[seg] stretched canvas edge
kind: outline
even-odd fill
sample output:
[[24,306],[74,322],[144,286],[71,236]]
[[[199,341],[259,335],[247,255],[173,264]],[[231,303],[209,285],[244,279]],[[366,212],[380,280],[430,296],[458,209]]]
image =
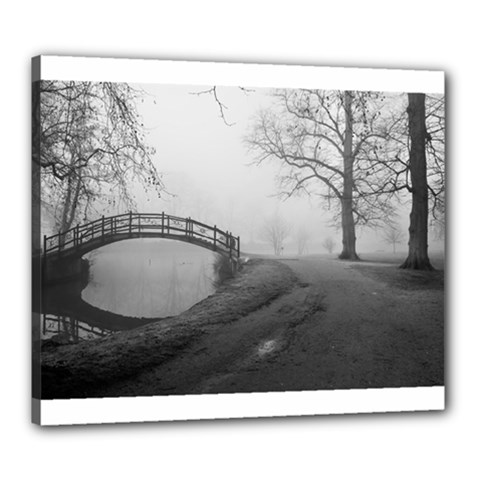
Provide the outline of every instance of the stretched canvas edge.
[[40,424],[45,426],[95,424],[128,423],[188,420],[207,420],[245,418],[261,418],[347,414],[439,411],[444,409],[445,401],[444,387],[434,387],[390,388],[343,390],[286,392],[184,395],[144,397],[94,398],[89,399],[43,400],[35,402],[35,408],[38,412]]
[[[240,418],[258,418],[361,413],[416,412],[445,410],[445,386],[318,391],[218,394],[147,397],[128,397],[93,399],[39,400],[39,373],[32,363],[32,401],[31,418],[33,423],[41,425],[70,425]],[[39,80],[108,81],[157,84],[212,85],[254,87],[307,88],[402,92],[445,93],[445,75],[443,71],[313,66],[233,63],[61,56],[39,56],[32,59],[32,83]],[[36,286],[33,277],[32,288],[34,293]]]

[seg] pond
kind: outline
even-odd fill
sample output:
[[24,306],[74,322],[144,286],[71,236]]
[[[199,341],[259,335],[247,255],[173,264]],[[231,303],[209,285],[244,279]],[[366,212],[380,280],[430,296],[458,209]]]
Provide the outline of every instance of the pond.
[[77,284],[69,284],[47,289],[45,309],[41,318],[41,338],[68,342],[98,338],[116,331],[134,328],[157,319],[178,315],[211,294],[215,291],[215,275],[214,271],[215,253],[209,250],[183,242],[161,239],[131,239],[105,246],[85,256],[90,263],[88,284],[83,289]]
[[213,264],[216,255],[209,250],[179,241],[159,239],[135,239],[115,243],[94,251],[87,257],[90,263],[90,278],[87,286],[82,293],[82,298],[95,307],[125,316],[155,318],[178,315],[215,291]]

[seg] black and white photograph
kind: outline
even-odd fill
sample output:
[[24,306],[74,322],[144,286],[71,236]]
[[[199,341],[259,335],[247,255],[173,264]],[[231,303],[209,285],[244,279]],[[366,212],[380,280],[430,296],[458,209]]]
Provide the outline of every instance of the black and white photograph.
[[[228,398],[236,395],[299,392],[397,392],[436,389],[441,400],[430,409],[441,409],[444,389],[445,98],[442,72],[408,72],[412,79],[432,79],[419,90],[400,80],[379,90],[381,72],[340,68],[319,70],[331,80],[317,84],[314,76],[304,78],[295,70],[296,86],[281,78],[271,84],[240,76],[238,85],[213,79],[207,83],[103,80],[38,78],[32,82],[32,146],[33,396],[39,401],[197,396]],[[33,59],[33,69],[41,71],[49,56]],[[402,72],[383,70],[390,79]],[[368,73],[370,81],[354,81]]]

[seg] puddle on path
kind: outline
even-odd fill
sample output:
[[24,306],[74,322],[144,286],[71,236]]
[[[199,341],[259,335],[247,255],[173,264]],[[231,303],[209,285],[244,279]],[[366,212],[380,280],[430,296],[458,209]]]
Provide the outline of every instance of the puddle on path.
[[272,352],[276,349],[277,345],[277,341],[275,340],[268,340],[264,342],[258,347],[257,352],[260,357],[264,356]]

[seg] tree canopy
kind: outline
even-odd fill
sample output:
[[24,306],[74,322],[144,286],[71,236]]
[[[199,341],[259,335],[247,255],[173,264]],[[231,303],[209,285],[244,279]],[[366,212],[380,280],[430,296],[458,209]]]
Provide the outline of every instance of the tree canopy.
[[145,187],[153,187],[159,195],[165,188],[152,160],[154,150],[146,145],[144,129],[135,104],[142,99],[142,93],[125,83],[56,81],[41,81],[33,85],[33,163],[40,167],[43,206],[49,209],[55,219],[57,229],[63,231],[69,228],[73,222],[80,219],[85,220],[100,207],[113,202],[121,202],[126,208],[135,209],[135,201],[129,186],[135,180]]

